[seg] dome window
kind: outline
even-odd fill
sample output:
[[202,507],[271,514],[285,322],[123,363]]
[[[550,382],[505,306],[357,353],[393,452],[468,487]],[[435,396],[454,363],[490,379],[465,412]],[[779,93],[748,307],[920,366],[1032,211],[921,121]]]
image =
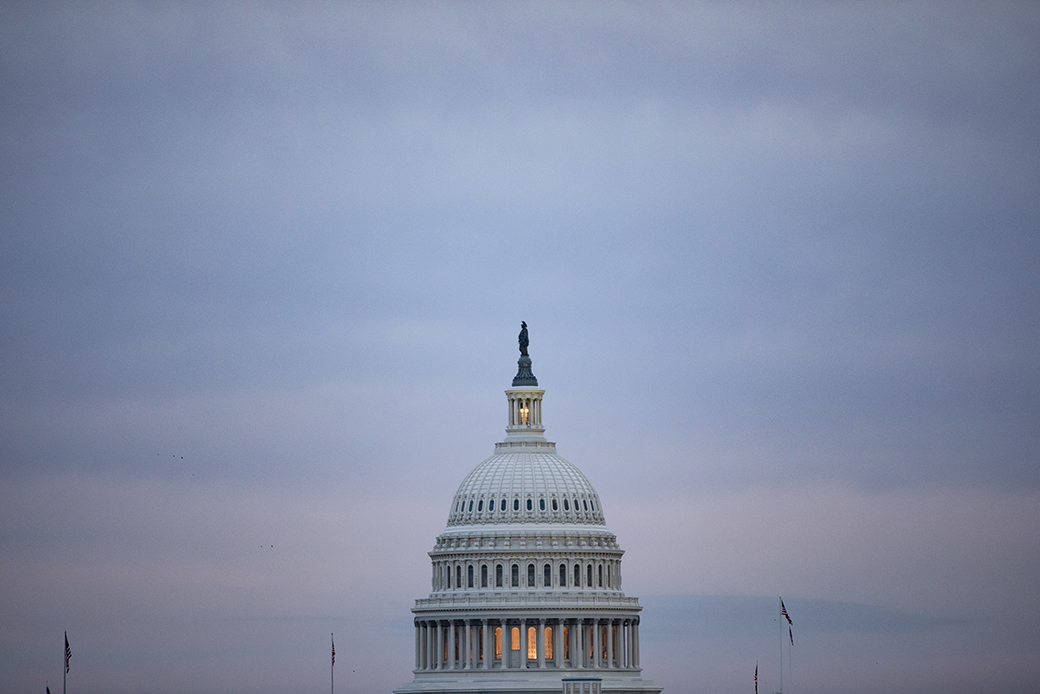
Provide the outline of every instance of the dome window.
[[564,509],[565,511],[569,511],[569,501],[566,499],[563,500]]
[[539,509],[544,512],[546,507],[544,498],[543,498],[539,500]]
[[584,511],[585,510],[587,513],[588,509],[588,502],[583,500]]
[[496,587],[503,587],[503,566],[499,563],[496,567]]
[[560,587],[566,587],[567,583],[567,572],[565,564],[560,564],[559,569],[559,583]]
[[586,584],[590,589],[593,585],[593,571],[592,566],[590,563],[587,567],[587,579]]
[[543,568],[543,587],[551,587],[552,576],[551,565],[546,563]]
[[558,507],[558,503],[556,499],[552,499],[552,509],[554,512],[559,510]]
[[462,588],[462,568],[459,564],[456,567],[456,588]]
[[527,511],[529,512],[533,510],[533,502],[531,499],[527,499],[526,505],[527,507]]
[[469,503],[468,508],[468,512],[472,513],[473,509],[473,500],[470,500]]
[[467,568],[467,584],[468,588],[474,588],[474,568],[471,564]]
[[511,587],[519,588],[519,565],[514,563],[511,567]]
[[485,564],[481,566],[481,588],[488,588],[488,566]]
[[535,587],[535,565],[532,563],[527,566],[527,587]]
[[576,589],[581,587],[581,568],[579,564],[575,564],[574,569],[574,578],[573,585]]
[[594,500],[591,500],[590,498],[589,503],[592,511],[595,512]]
[[573,505],[574,507],[575,512],[576,512],[580,511],[580,507],[579,500],[576,498]]
[[459,507],[459,501],[457,501],[455,507],[455,513],[458,513]]
[[488,508],[490,512],[494,512],[495,510],[496,503],[494,498],[493,498],[488,501],[490,502],[489,503]]
[[519,499],[515,497],[513,507],[514,512],[519,510]]
[[478,504],[477,509],[478,512],[482,512],[483,508],[483,500],[478,500]]

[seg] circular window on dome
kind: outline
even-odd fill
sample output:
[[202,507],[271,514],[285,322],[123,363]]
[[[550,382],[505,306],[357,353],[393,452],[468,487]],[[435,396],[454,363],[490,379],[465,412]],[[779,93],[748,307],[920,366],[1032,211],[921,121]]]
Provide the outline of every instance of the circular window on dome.
[[539,507],[540,511],[545,511],[545,502],[544,498],[543,498],[539,500]]
[[513,510],[515,511],[519,511],[519,500],[520,499],[516,498],[514,499]]
[[533,510],[533,502],[531,499],[527,499],[526,503],[527,511],[530,511],[529,512]]
[[558,503],[556,499],[552,499],[552,508],[553,512],[558,511]]
[[564,509],[565,511],[569,511],[569,501],[566,499],[563,500]]
[[478,500],[478,504],[477,509],[478,512],[482,512],[483,508],[483,500]]

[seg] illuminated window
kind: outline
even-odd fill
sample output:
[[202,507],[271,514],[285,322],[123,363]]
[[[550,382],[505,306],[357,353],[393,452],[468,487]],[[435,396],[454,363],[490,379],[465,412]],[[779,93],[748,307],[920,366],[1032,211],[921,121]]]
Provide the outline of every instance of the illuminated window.
[[474,567],[471,565],[467,567],[467,585],[470,589],[474,587]]
[[554,658],[554,653],[553,628],[550,626],[546,626],[545,631],[545,657],[548,661]]
[[513,564],[511,568],[511,587],[519,587],[519,564]]
[[488,587],[488,565],[481,565],[481,587],[484,588]]
[[547,587],[551,587],[551,578],[552,580],[551,571],[551,564],[545,564],[543,568],[543,586]]
[[527,658],[530,660],[537,660],[537,639],[536,630],[534,626],[528,627],[527,634]]
[[529,564],[527,568],[527,587],[535,587],[535,564]]
[[497,626],[494,630],[494,654],[496,659],[502,659],[502,628]]
[[503,567],[500,563],[496,567],[496,587],[503,587]]
[[565,564],[561,564],[559,568],[559,583],[560,587],[565,587],[567,584],[567,573]]
[[563,636],[564,652],[563,656],[565,660],[570,659],[569,627],[565,626],[563,628]]
[[518,627],[511,627],[511,650],[518,651],[520,647],[519,642],[520,636]]

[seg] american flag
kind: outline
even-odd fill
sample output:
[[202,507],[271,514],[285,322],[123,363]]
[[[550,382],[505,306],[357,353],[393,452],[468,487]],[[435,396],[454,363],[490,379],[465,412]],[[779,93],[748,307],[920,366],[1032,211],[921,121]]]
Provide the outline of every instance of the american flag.
[[789,625],[793,623],[781,598],[781,614],[786,618],[789,623]]
[[756,661],[755,677],[754,675],[755,685],[755,693],[758,694],[758,664]]
[[334,639],[332,642],[332,648],[331,655],[332,665],[336,664],[335,663],[335,652]]
[[65,669],[66,675],[69,671],[69,661],[72,655],[67,636],[67,632],[65,632]]

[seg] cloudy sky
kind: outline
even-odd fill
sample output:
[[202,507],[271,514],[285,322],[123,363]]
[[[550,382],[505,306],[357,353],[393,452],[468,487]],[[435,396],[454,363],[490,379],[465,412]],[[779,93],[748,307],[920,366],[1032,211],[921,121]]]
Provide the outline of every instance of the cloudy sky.
[[593,480],[625,554],[625,592],[643,600],[643,673],[672,693],[749,692],[758,661],[763,692],[780,688],[778,594],[793,616],[795,645],[784,657],[785,692],[1035,692],[1040,675],[1040,9],[1038,4],[660,3],[5,3],[0,6],[0,692],[60,690],[65,629],[72,648],[70,693],[315,692],[328,685],[329,633],[337,633],[337,686],[347,692],[384,694],[412,677],[411,601],[429,592],[429,557],[457,484],[502,438],[520,320],[528,321],[550,439]]

